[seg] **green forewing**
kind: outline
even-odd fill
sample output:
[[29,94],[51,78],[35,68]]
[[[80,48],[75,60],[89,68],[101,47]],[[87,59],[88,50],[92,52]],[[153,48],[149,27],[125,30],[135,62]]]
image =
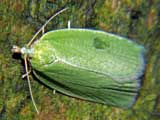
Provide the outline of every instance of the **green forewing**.
[[105,104],[108,104],[121,107],[128,107],[132,105],[137,94],[137,91],[139,87],[139,78],[142,74],[144,67],[143,53],[144,49],[140,46],[133,42],[125,38],[113,35],[105,32],[93,30],[81,29],[63,29],[49,32],[45,34],[32,46],[34,49],[34,55],[32,56],[31,63],[36,76],[45,84],[52,88],[65,94],[83,99]]

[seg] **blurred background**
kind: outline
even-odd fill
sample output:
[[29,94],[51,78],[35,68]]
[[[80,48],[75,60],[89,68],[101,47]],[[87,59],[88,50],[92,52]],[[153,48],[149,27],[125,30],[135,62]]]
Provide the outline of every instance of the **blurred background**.
[[[0,120],[159,120],[160,118],[160,0],[86,0],[0,0]],[[26,79],[22,79],[22,75],[25,74],[24,65],[22,60],[12,55],[11,50],[12,46],[15,45],[22,47],[27,44],[36,32],[45,22],[51,16],[56,12],[66,7],[70,8],[50,22],[45,29],[45,32],[57,29],[66,28],[69,19],[71,22],[71,27],[76,28],[86,28],[102,30],[123,36],[131,39],[141,45],[145,47],[146,51],[145,58],[146,56],[146,68],[144,76],[142,78],[142,85],[136,102],[132,108],[128,109],[123,109],[105,105],[98,104],[69,97],[59,93],[53,94],[52,90],[40,83],[31,75],[31,82],[33,94],[40,113],[40,116],[36,113],[31,100]]]

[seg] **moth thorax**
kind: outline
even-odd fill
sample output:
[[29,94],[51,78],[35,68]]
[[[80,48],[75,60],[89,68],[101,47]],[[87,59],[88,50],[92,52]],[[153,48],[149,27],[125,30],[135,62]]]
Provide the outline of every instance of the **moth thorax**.
[[21,54],[26,54],[30,56],[34,53],[34,49],[33,48],[29,48],[23,47],[21,49]]
[[33,48],[28,48],[24,47],[20,48],[20,47],[13,45],[15,46],[13,46],[11,51],[14,53],[22,54],[22,55],[26,54],[30,56],[34,53],[34,52]]

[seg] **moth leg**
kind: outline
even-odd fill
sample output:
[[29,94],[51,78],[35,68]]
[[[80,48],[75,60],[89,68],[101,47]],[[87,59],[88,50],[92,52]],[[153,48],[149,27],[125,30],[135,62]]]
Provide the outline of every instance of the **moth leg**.
[[23,77],[21,78],[24,78],[28,76],[31,72],[31,70],[30,70],[21,76]]
[[56,90],[54,88],[53,93],[54,94],[56,94]]
[[71,28],[70,23],[70,19],[68,22],[68,29],[70,29]]
[[32,38],[27,45],[27,47],[29,47],[37,36],[48,23],[54,18],[61,13],[68,9],[69,8],[65,8],[56,13],[48,19],[45,23],[36,33]]

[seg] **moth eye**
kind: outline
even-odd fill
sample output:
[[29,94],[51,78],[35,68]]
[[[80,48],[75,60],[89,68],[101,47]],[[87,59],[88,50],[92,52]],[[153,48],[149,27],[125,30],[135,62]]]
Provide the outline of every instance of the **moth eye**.
[[97,49],[102,49],[109,48],[109,43],[105,40],[107,39],[103,39],[99,37],[97,37],[93,39],[93,46]]

